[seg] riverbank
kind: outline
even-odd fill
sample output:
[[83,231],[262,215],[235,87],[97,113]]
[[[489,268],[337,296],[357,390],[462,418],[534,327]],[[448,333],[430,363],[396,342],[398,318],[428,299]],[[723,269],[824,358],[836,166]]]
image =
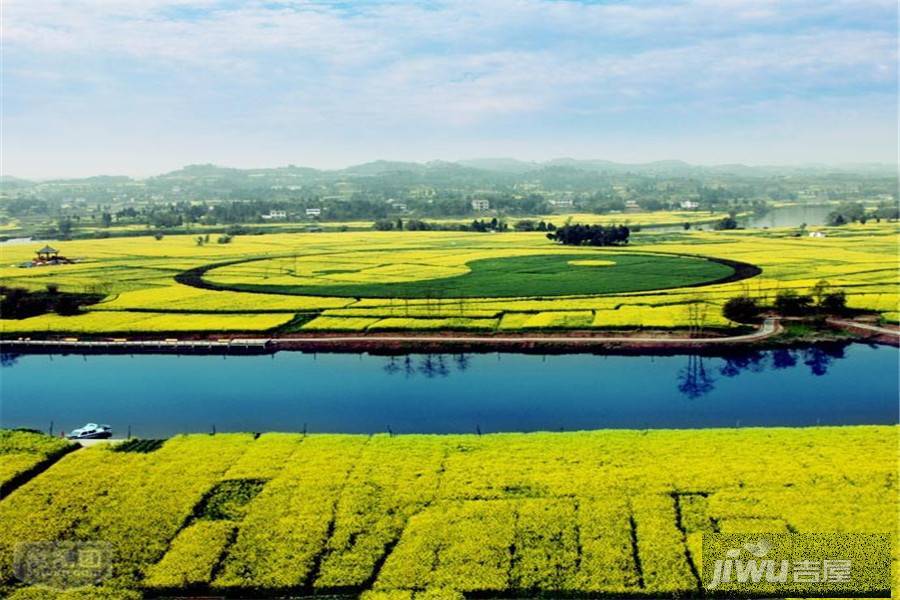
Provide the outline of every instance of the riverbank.
[[0,347],[5,352],[55,352],[114,353],[255,354],[281,351],[402,353],[407,352],[482,352],[503,351],[548,353],[610,352],[635,353],[696,351],[734,346],[751,346],[766,348],[855,340],[891,345],[900,345],[900,328],[877,326],[870,322],[831,318],[821,322],[789,320],[787,329],[778,318],[767,318],[757,329],[732,335],[703,333],[692,334],[677,330],[665,330],[644,332],[624,331],[576,331],[564,333],[477,334],[448,331],[429,334],[399,333],[346,334],[336,333],[304,334],[298,333],[264,337],[208,335],[195,334],[161,338],[140,335],[130,338],[48,336],[40,338],[22,337],[0,340]]
[[654,335],[621,333],[605,335],[589,332],[573,332],[565,334],[505,334],[485,335],[445,332],[430,334],[402,333],[390,334],[355,334],[323,333],[314,335],[288,334],[277,337],[210,337],[190,336],[178,338],[97,339],[63,338],[30,339],[24,338],[2,341],[4,351],[66,351],[115,352],[237,353],[263,353],[284,350],[332,352],[390,352],[537,351],[542,353],[617,350],[638,350],[695,349],[704,347],[752,343],[767,339],[781,332],[782,328],[776,319],[768,319],[755,331],[732,336],[697,337],[679,337],[678,332],[658,332]]

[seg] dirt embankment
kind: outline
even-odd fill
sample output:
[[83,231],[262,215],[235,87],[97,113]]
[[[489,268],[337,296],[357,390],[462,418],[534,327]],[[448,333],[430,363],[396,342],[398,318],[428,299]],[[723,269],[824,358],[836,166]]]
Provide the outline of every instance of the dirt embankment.
[[575,353],[662,354],[721,352],[748,346],[769,348],[830,342],[849,342],[855,339],[900,346],[900,329],[875,326],[859,321],[828,320],[827,327],[806,327],[802,336],[784,327],[778,318],[769,317],[755,330],[734,335],[704,332],[690,336],[682,331],[595,332],[590,331],[538,334],[497,334],[448,332],[422,333],[378,333],[364,334],[326,333],[308,334],[296,333],[265,337],[236,334],[226,338],[219,334],[191,334],[165,338],[136,335],[129,338],[75,338],[71,337],[19,338],[0,342],[3,353],[66,352],[107,354],[120,353],[261,354],[287,350],[312,352],[381,353],[386,354],[421,353],[513,352],[551,354]]
[[878,325],[876,322],[869,320],[852,320],[833,318],[826,319],[826,324],[832,327],[848,331],[856,336],[872,342],[896,346],[900,346],[900,328],[893,326]]
[[692,351],[707,347],[737,346],[767,339],[780,333],[781,327],[776,319],[767,319],[757,330],[732,336],[704,333],[688,336],[681,332],[619,332],[613,333],[579,332],[544,334],[480,334],[449,332],[426,334],[404,333],[352,334],[289,334],[276,337],[259,337],[196,335],[160,339],[133,335],[130,339],[74,338],[18,339],[3,342],[3,351],[128,353],[137,352],[204,353],[260,353],[288,350],[332,352],[381,352],[392,353],[415,352],[471,352],[504,351],[550,353],[629,351],[636,353],[670,350],[674,352]]

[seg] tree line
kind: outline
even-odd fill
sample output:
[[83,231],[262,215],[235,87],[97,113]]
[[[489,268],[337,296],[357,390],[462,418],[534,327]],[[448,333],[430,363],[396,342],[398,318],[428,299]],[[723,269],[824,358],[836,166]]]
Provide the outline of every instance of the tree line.
[[565,245],[614,246],[627,244],[630,236],[630,230],[627,226],[621,225],[604,226],[600,225],[567,224],[547,234],[547,238]]
[[766,310],[771,310],[782,316],[795,317],[822,315],[842,315],[848,312],[846,293],[841,289],[834,289],[828,281],[820,279],[808,294],[801,294],[791,289],[783,289],[778,291],[770,307],[763,306],[758,299],[745,294],[728,300],[723,306],[722,313],[725,318],[735,322],[748,323],[756,322]]

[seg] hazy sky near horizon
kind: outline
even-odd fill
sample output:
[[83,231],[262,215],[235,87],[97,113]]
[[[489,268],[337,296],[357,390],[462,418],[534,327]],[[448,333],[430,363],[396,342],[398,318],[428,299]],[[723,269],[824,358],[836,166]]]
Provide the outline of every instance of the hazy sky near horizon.
[[7,0],[3,1],[3,174],[36,177],[112,174],[149,175],[197,162],[247,167],[292,164],[331,168],[377,159],[419,160],[506,156],[535,161],[563,156],[635,162],[675,158],[697,163],[894,162],[897,158],[897,6],[893,0],[656,0],[625,2],[541,0],[435,1]]

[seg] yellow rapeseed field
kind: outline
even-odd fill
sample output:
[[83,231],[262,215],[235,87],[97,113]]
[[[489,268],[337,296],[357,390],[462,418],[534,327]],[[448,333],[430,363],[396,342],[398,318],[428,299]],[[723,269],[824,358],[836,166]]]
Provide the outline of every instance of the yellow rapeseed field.
[[[734,325],[721,316],[721,306],[730,298],[743,293],[770,301],[779,290],[793,289],[806,294],[820,279],[846,292],[850,307],[881,312],[887,321],[898,320],[898,224],[891,223],[824,228],[827,238],[794,237],[795,229],[730,231],[639,232],[626,248],[588,249],[556,246],[539,233],[385,232],[304,233],[237,236],[231,243],[197,246],[192,236],[145,237],[54,242],[76,264],[22,269],[36,248],[29,245],[2,246],[0,274],[5,285],[39,289],[54,283],[64,291],[102,293],[106,300],[86,308],[86,314],[67,317],[48,315],[0,322],[4,335],[60,333],[122,333],[142,331],[268,331],[288,326],[310,330],[365,331],[371,329],[495,329],[507,331],[516,329],[726,327]],[[429,298],[363,298],[328,296],[328,286],[416,282],[465,275],[475,260],[595,252],[597,259],[572,259],[573,268],[613,269],[617,253],[656,252],[708,256],[748,262],[762,268],[762,275],[739,282],[655,291],[571,296],[484,298],[453,298],[451,293]],[[222,285],[316,285],[324,293],[314,296],[202,289],[176,283],[173,277],[189,268],[232,262],[207,273],[206,280]]]
[[6,488],[18,478],[29,471],[38,467],[46,461],[55,459],[64,453],[72,449],[72,445],[65,440],[50,437],[32,432],[0,430],[0,478],[0,496],[5,495]]
[[565,595],[685,595],[697,591],[703,532],[867,532],[896,534],[898,426],[848,426],[842,427],[630,431],[473,435],[374,435],[230,434],[177,436],[151,452],[120,451],[102,446],[71,453],[0,501],[0,589],[19,599],[35,597],[41,589],[18,588],[13,573],[13,549],[19,541],[86,540],[108,542],[116,552],[112,574],[91,598],[124,590],[158,593],[190,585],[198,594],[306,595],[338,592],[364,594],[368,598],[459,597],[463,594],[539,596]]

